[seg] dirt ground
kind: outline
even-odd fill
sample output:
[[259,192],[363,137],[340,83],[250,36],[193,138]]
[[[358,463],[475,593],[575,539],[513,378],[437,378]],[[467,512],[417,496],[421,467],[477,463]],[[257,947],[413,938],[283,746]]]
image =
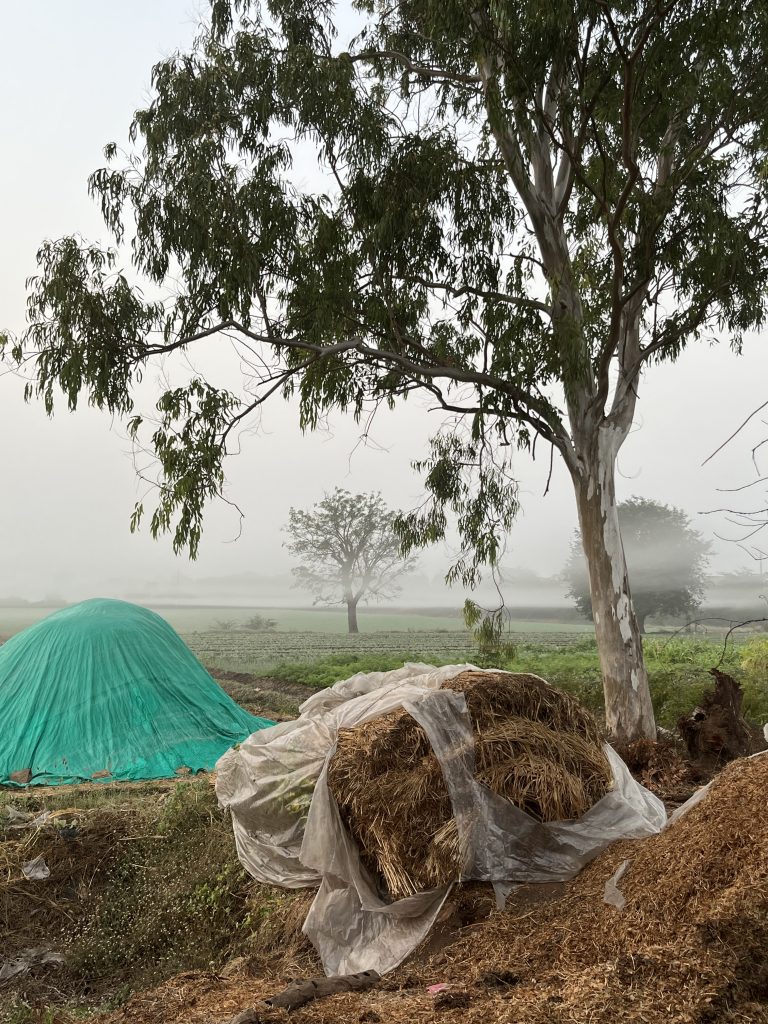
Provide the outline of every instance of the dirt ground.
[[273,678],[232,671],[209,669],[211,674],[231,697],[253,714],[277,721],[283,721],[297,717],[300,704],[317,691],[317,688]]
[[[569,884],[520,887],[501,912],[495,908],[489,886],[474,884],[458,888],[443,920],[409,960],[368,992],[333,995],[288,1014],[260,1003],[295,978],[288,965],[297,965],[295,951],[288,948],[283,969],[278,956],[269,972],[242,959],[217,973],[184,974],[132,998],[124,1007],[98,1019],[100,1024],[223,1024],[248,1007],[254,1008],[251,1024],[291,1020],[297,1024],[464,1021],[474,1024],[718,1024],[768,1023],[768,840],[768,757],[736,761],[717,778],[709,796],[657,837],[614,844]],[[630,865],[620,884],[626,904],[621,910],[603,901],[605,883],[626,859]],[[312,957],[298,963],[304,977],[312,975]]]
[[[518,887],[500,912],[490,886],[476,883],[456,887],[441,918],[421,948],[370,991],[334,995],[287,1014],[261,1002],[297,980],[321,976],[321,964],[299,929],[313,893],[305,892],[288,902],[271,946],[248,951],[210,969],[179,973],[161,984],[132,993],[125,1003],[90,1017],[92,1024],[225,1024],[251,1006],[250,1024],[359,1024],[453,1021],[492,1024],[768,1024],[768,759],[734,761],[714,782],[715,798],[703,802],[658,837],[613,845],[570,883]],[[661,743],[624,753],[637,778],[663,798],[671,811],[705,780],[688,766],[675,743]],[[227,692],[254,713],[280,721],[294,717],[311,688],[243,673],[214,672]],[[139,783],[89,783],[67,790],[126,807],[132,798],[163,802],[184,779]],[[7,1019],[23,1024],[74,1024],[83,1014],[40,1007]],[[65,787],[46,787],[13,794],[16,801],[37,809],[53,799],[66,802]],[[624,860],[631,862],[620,887],[627,904],[622,911],[603,902],[605,884]],[[58,969],[39,969],[54,1007]],[[7,989],[0,984],[0,1018]]]

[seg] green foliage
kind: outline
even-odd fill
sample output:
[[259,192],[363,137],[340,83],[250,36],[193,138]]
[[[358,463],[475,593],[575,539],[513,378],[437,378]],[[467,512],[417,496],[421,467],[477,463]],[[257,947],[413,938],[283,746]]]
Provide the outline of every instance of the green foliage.
[[56,1015],[54,1011],[33,1006],[15,995],[10,995],[8,1004],[4,1007],[0,1007],[0,1019],[5,1024],[56,1024]]
[[[723,652],[722,642],[676,637],[670,639],[645,638],[644,648],[654,709],[659,724],[674,730],[677,719],[701,702],[702,695],[714,685],[708,670],[719,663]],[[604,711],[601,673],[594,637],[582,641],[559,647],[527,642],[522,637],[512,651],[500,651],[479,661],[476,654],[468,653],[467,660],[482,665],[512,671],[529,671],[574,694],[599,717]],[[454,663],[457,659],[426,650],[405,655],[375,654],[330,656],[311,662],[284,664],[268,671],[271,677],[320,687],[331,685],[358,672],[386,671],[401,667],[405,660],[437,665]],[[721,667],[739,680],[744,692],[744,713],[749,720],[760,725],[768,721],[768,687],[759,661],[746,665],[743,660],[753,643],[759,648],[762,641],[749,641],[742,650],[729,647]]]
[[[630,577],[633,604],[642,631],[647,617],[657,615],[677,616],[694,614],[703,598],[710,545],[690,526],[690,520],[682,510],[645,498],[633,497],[617,505],[620,527]],[[587,566],[581,546],[581,535],[577,529],[571,548],[571,553],[563,574],[569,585],[568,592],[580,613],[587,618],[593,617]]]
[[126,855],[115,864],[68,958],[68,970],[97,982],[124,978],[132,983],[155,983],[182,969],[206,968],[221,961],[242,938],[238,933],[239,918],[247,887],[245,873],[236,858],[230,825],[219,816],[209,781],[177,784],[163,804],[160,815],[126,848]]
[[452,663],[443,655],[437,656],[410,651],[408,654],[377,654],[373,653],[357,655],[351,654],[328,655],[309,662],[289,662],[270,667],[268,671],[270,678],[303,684],[309,687],[326,687],[360,672],[389,671],[400,668],[408,661],[438,665]]
[[[94,832],[85,828],[78,842],[82,844],[82,882],[72,876],[77,893],[68,894],[60,911],[64,927],[56,945],[66,953],[66,965],[57,973],[55,989],[43,981],[37,998],[20,999],[5,988],[0,1007],[1,1024],[34,1024],[77,1019],[116,1010],[135,992],[158,984],[181,971],[217,971],[230,957],[272,951],[286,941],[286,929],[280,933],[280,911],[289,909],[296,894],[257,884],[248,878],[238,860],[231,823],[219,812],[210,779],[179,782],[171,789],[152,785],[130,789],[106,787],[96,795],[84,790],[76,801],[81,809],[93,799],[96,815],[107,813],[120,824],[118,841],[108,835],[109,848],[92,847]],[[12,794],[26,811],[72,807],[72,792],[57,794]],[[51,935],[40,931],[40,943],[49,943]],[[38,928],[47,928],[44,918]]]
[[472,630],[477,650],[477,664],[484,667],[514,658],[516,649],[514,644],[504,638],[505,610],[503,606],[493,610],[483,609],[474,602],[468,599],[464,607],[464,620],[468,629]]
[[[131,227],[130,258],[73,237],[43,244],[29,294],[29,330],[3,344],[19,360],[34,354],[31,387],[51,412],[58,386],[73,409],[81,398],[117,414],[133,414],[135,388],[153,357],[184,351],[227,329],[248,359],[256,348],[264,369],[236,394],[198,377],[161,395],[148,445],[160,461],[160,490],[150,529],[173,534],[174,547],[197,553],[206,503],[223,490],[223,459],[238,430],[271,395],[298,395],[302,425],[311,429],[333,407],[361,415],[419,389],[454,416],[423,461],[430,503],[400,525],[403,544],[421,545],[444,537],[447,511],[457,515],[466,553],[455,576],[472,580],[482,564],[494,564],[517,506],[509,453],[541,435],[580,473],[577,453],[588,427],[627,431],[633,407],[633,385],[644,363],[676,358],[688,342],[720,333],[738,349],[744,332],[764,323],[768,274],[768,132],[765,127],[768,18],[763,0],[693,0],[685,4],[520,1],[476,7],[458,2],[356,3],[365,28],[350,44],[336,39],[340,22],[333,4],[290,0],[217,0],[190,53],[175,54],[153,68],[151,102],[135,115],[128,158],[112,143],[89,185],[118,247]],[[292,169],[293,140],[317,155],[320,179],[302,191]],[[621,383],[609,407],[611,367],[619,361]],[[148,422],[137,413],[130,427],[141,438]],[[563,392],[567,410],[550,396]]]
[[759,680],[768,688],[768,638],[762,637],[756,637],[750,639],[741,650],[740,655],[741,665],[745,672]]

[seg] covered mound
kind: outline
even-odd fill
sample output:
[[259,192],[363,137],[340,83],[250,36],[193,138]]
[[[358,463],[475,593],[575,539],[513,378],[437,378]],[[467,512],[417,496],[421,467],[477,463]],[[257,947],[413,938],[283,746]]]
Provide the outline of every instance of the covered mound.
[[[441,766],[423,729],[401,708],[351,729],[342,730],[328,769],[328,783],[349,833],[355,838],[367,867],[382,880],[392,898],[400,898],[450,883],[461,876],[462,862],[458,834]],[[493,792],[509,800],[538,821],[549,822],[579,818],[610,790],[612,771],[601,747],[600,730],[593,717],[572,697],[533,675],[471,671],[459,674],[443,684],[443,688],[464,692],[473,729],[476,778]]]
[[224,750],[272,722],[249,715],[220,689],[164,618],[146,609],[123,601],[96,599],[65,608],[13,637],[0,648],[0,784],[13,785],[70,783],[85,780],[132,780],[171,777],[181,771],[210,770]]

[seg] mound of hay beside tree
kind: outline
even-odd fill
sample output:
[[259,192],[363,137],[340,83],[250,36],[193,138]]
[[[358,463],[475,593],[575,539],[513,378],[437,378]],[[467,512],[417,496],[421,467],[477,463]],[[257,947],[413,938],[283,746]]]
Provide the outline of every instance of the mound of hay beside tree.
[[[364,864],[394,898],[401,898],[460,879],[464,860],[441,766],[422,727],[402,708],[341,733],[328,770],[328,782],[347,828],[358,844]],[[473,730],[476,779],[539,821],[546,822],[579,818],[611,789],[612,773],[601,746],[601,731],[593,716],[572,697],[533,675],[489,672],[464,672],[445,683],[444,688],[464,693]]]

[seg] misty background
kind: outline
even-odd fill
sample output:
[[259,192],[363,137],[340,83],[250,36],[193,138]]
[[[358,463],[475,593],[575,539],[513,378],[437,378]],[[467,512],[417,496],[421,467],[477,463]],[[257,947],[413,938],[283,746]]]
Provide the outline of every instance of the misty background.
[[[228,461],[227,496],[244,514],[221,502],[210,506],[198,561],[173,555],[169,536],[153,541],[147,528],[131,536],[128,523],[135,501],[145,496],[150,511],[154,500],[137,473],[123,424],[84,406],[72,415],[60,401],[55,419],[48,420],[40,404],[23,402],[23,380],[7,372],[0,377],[0,450],[3,456],[0,510],[0,600],[75,600],[92,596],[116,596],[152,603],[167,601],[274,606],[310,603],[312,598],[291,588],[291,558],[282,546],[289,507],[307,508],[337,485],[353,492],[380,491],[390,508],[412,508],[424,497],[420,480],[410,468],[441,421],[424,396],[378,414],[365,440],[350,417],[334,416],[323,431],[301,435],[296,407],[277,399],[241,441],[241,453]],[[20,333],[25,323],[25,280],[36,271],[35,253],[42,240],[76,232],[91,240],[108,240],[97,209],[87,194],[87,175],[103,164],[102,147],[111,140],[125,145],[133,111],[148,100],[151,66],[172,51],[189,48],[205,6],[182,0],[134,0],[130,5],[94,0],[38,0],[34,5],[3,5],[4,30],[0,63],[4,151],[0,167],[0,328]],[[636,494],[682,508],[712,547],[711,573],[744,572],[743,580],[717,586],[710,603],[754,601],[768,584],[760,569],[737,545],[717,537],[738,538],[743,532],[707,511],[724,506],[751,508],[764,504],[759,486],[732,496],[718,492],[756,479],[750,451],[768,431],[758,416],[715,460],[701,464],[766,397],[768,350],[762,337],[750,336],[739,358],[725,345],[694,343],[675,364],[650,368],[642,381],[636,428],[620,454],[619,501]],[[536,462],[521,452],[515,459],[522,512],[509,538],[504,564],[504,596],[509,606],[569,605],[565,584],[556,579],[566,561],[576,522],[574,498],[565,468],[556,457],[548,495],[549,450],[540,443]],[[459,606],[464,594],[444,587],[443,577],[455,553],[448,545],[422,552],[416,573],[405,581],[399,605]],[[211,346],[205,364],[236,375],[228,355]],[[148,410],[163,369],[159,365],[143,387],[141,409]]]

